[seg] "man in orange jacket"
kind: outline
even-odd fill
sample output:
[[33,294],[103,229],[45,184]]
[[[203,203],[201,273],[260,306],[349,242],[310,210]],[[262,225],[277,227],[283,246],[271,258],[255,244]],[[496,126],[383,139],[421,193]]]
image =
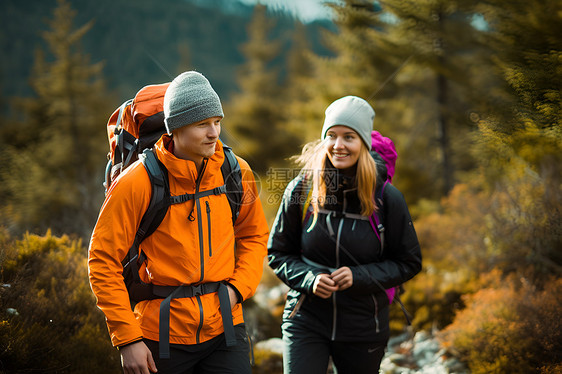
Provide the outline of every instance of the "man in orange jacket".
[[[143,165],[138,161],[126,169],[112,185],[108,192],[92,235],[88,259],[90,283],[100,309],[104,312],[113,346],[119,347],[124,373],[186,373],[250,373],[249,348],[244,326],[241,302],[253,295],[260,281],[268,234],[268,229],[251,169],[245,161],[238,158],[242,173],[243,197],[234,226],[228,198],[225,194],[209,194],[171,206],[158,229],[141,243],[140,247],[147,258],[139,274],[143,282],[159,286],[178,286],[188,292],[169,301],[169,327],[160,332],[159,317],[162,298],[138,302],[132,312],[128,292],[123,281],[121,262],[132,244],[141,219],[149,204],[151,196],[151,182]],[[167,170],[171,195],[176,196],[212,190],[225,184],[220,170],[225,156],[219,136],[223,114],[219,98],[204,75],[191,71],[177,76],[167,89],[164,100],[164,113],[167,132],[154,146],[154,153]],[[201,292],[206,284],[219,284],[230,303],[231,314],[221,310],[220,292]],[[169,358],[160,358],[162,335],[169,339]],[[223,320],[232,318],[230,329]],[[234,332],[227,336],[234,324]]]

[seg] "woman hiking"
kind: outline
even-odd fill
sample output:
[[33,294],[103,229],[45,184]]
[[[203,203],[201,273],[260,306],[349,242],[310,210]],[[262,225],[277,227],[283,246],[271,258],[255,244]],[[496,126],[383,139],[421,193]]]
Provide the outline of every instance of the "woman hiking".
[[[375,113],[369,102],[355,96],[346,96],[335,101],[327,108],[320,140],[306,144],[297,160],[302,167],[300,174],[287,187],[269,238],[268,249],[269,264],[279,278],[290,287],[283,315],[284,373],[326,373],[330,356],[338,373],[378,373],[389,337],[389,298],[384,289],[391,289],[410,279],[421,270],[421,254],[418,241],[407,206],[401,193],[392,184],[386,183],[381,199],[384,204],[376,203],[375,194],[378,179],[382,181],[383,177],[377,174],[377,166],[371,154],[371,135]],[[374,212],[384,217],[385,227],[383,240],[372,223]]]

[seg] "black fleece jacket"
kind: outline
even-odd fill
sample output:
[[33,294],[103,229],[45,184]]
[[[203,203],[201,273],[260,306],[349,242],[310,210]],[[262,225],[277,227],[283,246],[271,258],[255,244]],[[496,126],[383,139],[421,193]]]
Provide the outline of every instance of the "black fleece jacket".
[[[386,185],[383,195],[383,212],[385,231],[385,246],[382,252],[380,242],[368,219],[356,217],[360,214],[360,205],[353,179],[344,176],[338,172],[333,187],[328,189],[326,209],[319,214],[316,224],[309,230],[313,220],[312,216],[304,222],[302,211],[309,187],[300,177],[292,181],[286,189],[268,242],[268,254],[269,264],[279,278],[290,287],[283,317],[284,323],[303,322],[312,328],[323,331],[328,339],[340,341],[385,341],[388,337],[388,299],[384,290],[406,282],[421,270],[421,250],[407,206],[400,191],[390,184]],[[329,299],[323,299],[313,295],[312,290],[315,277],[321,273],[327,273],[347,265],[353,273],[353,284],[349,289],[337,292]],[[291,315],[299,299],[303,299],[298,312]]]

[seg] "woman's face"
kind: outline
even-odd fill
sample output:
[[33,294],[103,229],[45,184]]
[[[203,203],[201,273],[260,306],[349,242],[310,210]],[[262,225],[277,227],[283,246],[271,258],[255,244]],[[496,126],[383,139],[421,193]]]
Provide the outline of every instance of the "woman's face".
[[349,127],[341,125],[336,125],[329,129],[326,134],[326,148],[328,156],[332,164],[338,169],[346,170],[352,167],[357,163],[362,145],[362,141],[359,135]]

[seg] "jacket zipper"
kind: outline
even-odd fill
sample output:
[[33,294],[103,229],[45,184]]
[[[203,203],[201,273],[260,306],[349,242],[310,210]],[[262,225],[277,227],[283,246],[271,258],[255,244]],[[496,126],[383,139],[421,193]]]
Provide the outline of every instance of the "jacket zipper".
[[210,216],[211,211],[210,206],[208,201],[205,201],[206,205],[206,209],[208,225],[208,237],[209,253],[209,257],[212,257],[212,252],[211,233],[211,214]]
[[[344,217],[342,217],[339,223],[336,241],[336,269],[339,268],[340,262],[340,257],[339,259],[340,251],[340,239],[344,221]],[[333,317],[332,331],[332,335],[331,340],[334,341],[336,337],[337,319],[337,310],[336,295],[335,291],[332,295]]]
[[375,309],[375,313],[374,317],[375,321],[376,333],[378,333],[380,332],[378,314],[378,303],[374,294],[371,294],[371,296],[374,302]]
[[[196,198],[195,201],[196,202],[197,214],[198,232],[199,236],[200,252],[201,270],[200,283],[204,277],[204,259],[203,230],[201,220],[202,220],[201,213],[201,209],[200,202],[198,198]],[[202,303],[199,296],[196,296],[197,301],[199,306],[200,317],[200,321],[197,329],[196,336],[196,341],[198,345],[200,341],[200,333],[203,326],[204,316]],[[195,193],[197,194],[199,191],[201,181],[207,164],[206,159],[203,159],[203,165],[199,174],[196,181],[196,186]]]
[[[201,221],[202,220],[201,213],[201,209],[200,202],[198,198],[195,199],[197,211],[198,232],[199,236],[200,256],[201,269],[200,278],[199,282],[203,281],[204,275],[204,261],[205,259],[204,254],[203,233],[203,229]],[[200,172],[196,181],[196,188],[195,193],[197,194],[199,192],[200,184],[203,175],[207,165],[206,158],[203,161],[203,166]]]
[[332,300],[333,314],[332,333],[331,340],[334,341],[336,336],[336,325],[337,311],[336,296],[336,292],[332,293]]

